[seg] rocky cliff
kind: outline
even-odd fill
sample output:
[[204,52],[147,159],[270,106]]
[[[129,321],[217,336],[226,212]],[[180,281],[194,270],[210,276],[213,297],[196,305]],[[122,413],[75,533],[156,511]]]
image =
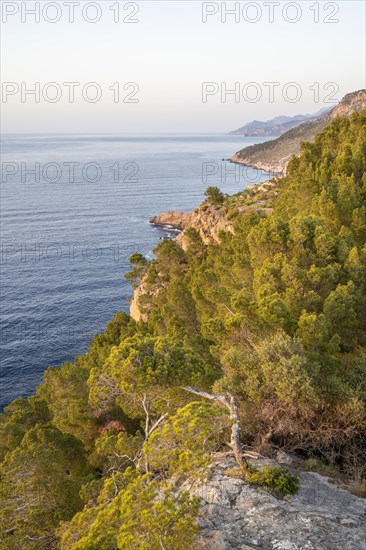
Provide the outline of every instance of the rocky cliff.
[[303,141],[314,141],[316,134],[323,130],[328,123],[333,119],[340,116],[351,116],[352,112],[360,111],[366,108],[366,90],[361,90],[346,95],[337,106],[336,106],[328,113],[318,119],[305,122],[281,135],[279,138],[247,147],[237,152],[230,160],[235,163],[238,163],[281,174],[285,173],[287,165],[292,156],[300,154],[300,146]]
[[219,242],[219,233],[222,231],[233,232],[232,224],[227,219],[225,210],[218,206],[204,204],[188,213],[178,212],[166,212],[158,215],[150,219],[150,223],[159,226],[178,229],[182,231],[175,240],[181,245],[184,250],[186,246],[185,230],[189,228],[194,228],[200,235],[205,244]]
[[[162,213],[151,218],[149,223],[169,229],[173,228],[182,231],[176,236],[176,241],[185,251],[187,247],[186,230],[190,228],[196,229],[205,244],[219,242],[219,235],[221,231],[233,232],[233,228],[231,222],[227,219],[225,210],[218,206],[204,204],[188,213],[184,212],[171,211]],[[133,320],[146,322],[148,317],[148,313],[143,313],[140,306],[140,299],[146,292],[143,279],[141,283],[135,290],[130,305],[130,315]]]
[[191,217],[191,212],[168,211],[155,216],[150,219],[150,223],[159,226],[169,228],[174,228],[179,230],[183,230],[189,226]]
[[142,295],[146,293],[143,282],[136,288],[135,288],[133,296],[130,303],[130,315],[133,320],[137,322],[141,321],[146,322],[147,320],[147,314],[142,312],[139,304],[139,300]]
[[[168,211],[155,216],[149,220],[151,224],[168,229],[175,229],[180,231],[176,238],[176,242],[186,251],[188,245],[186,231],[190,228],[194,228],[199,234],[202,240],[205,244],[216,243],[220,242],[220,235],[221,231],[234,233],[232,222],[227,217],[227,213],[226,208],[205,203],[191,212]],[[248,186],[243,193],[243,202],[239,198],[235,208],[240,213],[254,211],[260,215],[268,215],[272,212],[271,204],[275,191],[276,184],[273,182],[265,182],[260,185]],[[141,283],[135,290],[130,305],[130,316],[136,321],[147,321],[148,313],[142,311],[140,304],[140,300],[147,292],[143,279]],[[249,203],[246,201],[249,197]]]
[[[233,476],[235,461],[232,455],[219,452],[213,461],[211,478],[207,482],[199,484],[186,484],[185,488],[202,499],[201,511],[199,519],[200,535],[194,546],[195,550],[248,550],[252,549],[273,550],[366,550],[366,500],[356,496],[343,489],[332,480],[316,473],[297,470],[300,480],[300,490],[298,494],[287,499],[280,500],[268,493],[249,485],[238,477]],[[278,461],[262,458],[251,460],[252,464],[259,469],[267,464],[276,465],[280,462],[288,462],[288,455],[279,452]]]

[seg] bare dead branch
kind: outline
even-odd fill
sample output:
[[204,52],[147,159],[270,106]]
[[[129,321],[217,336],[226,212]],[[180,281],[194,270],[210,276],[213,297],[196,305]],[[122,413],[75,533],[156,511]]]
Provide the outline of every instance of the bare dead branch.
[[232,421],[231,434],[230,446],[233,450],[237,462],[239,467],[245,476],[246,472],[247,461],[243,456],[240,438],[240,427],[238,406],[234,395],[228,393],[228,396],[222,395],[211,394],[193,387],[185,386],[181,388],[186,391],[218,403],[226,407],[229,411],[230,417]]

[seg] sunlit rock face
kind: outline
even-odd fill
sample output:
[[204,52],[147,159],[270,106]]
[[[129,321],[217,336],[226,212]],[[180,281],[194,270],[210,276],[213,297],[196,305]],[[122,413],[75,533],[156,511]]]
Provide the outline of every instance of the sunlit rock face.
[[176,240],[185,250],[186,246],[186,241],[184,231],[189,228],[194,228],[200,235],[205,244],[215,242],[219,242],[219,233],[222,231],[233,231],[231,222],[227,220],[226,211],[218,206],[204,204],[188,213],[182,212],[166,212],[158,215],[151,218],[150,223],[165,227],[171,227],[182,231]]
[[[195,544],[195,550],[244,550],[248,549],[279,550],[364,550],[366,538],[366,500],[358,497],[339,487],[327,478],[316,473],[297,471],[300,478],[300,490],[298,494],[282,501],[268,493],[249,485],[240,479],[225,474],[236,465],[232,455],[218,454],[212,466],[212,476],[207,483],[199,484],[185,483],[190,493],[201,497],[202,505],[199,519],[200,535]],[[276,461],[268,459],[250,460],[258,468],[269,464],[278,465]],[[288,466],[288,457],[284,461]]]

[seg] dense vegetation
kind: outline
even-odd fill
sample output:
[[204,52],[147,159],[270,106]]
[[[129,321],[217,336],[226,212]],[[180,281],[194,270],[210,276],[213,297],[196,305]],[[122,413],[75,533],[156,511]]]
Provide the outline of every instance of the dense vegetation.
[[[269,199],[274,210],[270,215],[244,207],[254,201],[250,191],[229,198],[211,189],[206,198],[228,212],[235,234],[222,233],[220,244],[204,245],[196,230],[188,230],[186,252],[171,240],[163,240],[155,249],[156,259],[149,263],[138,253],[132,257],[133,268],[128,277],[136,285],[143,277],[145,292],[140,299],[141,308],[148,312],[148,322],[135,323],[126,314],[118,313],[102,335],[95,336],[86,354],[58,369],[48,368],[35,396],[11,402],[0,419],[1,468],[0,547],[6,549],[160,549],[187,549],[195,537],[198,501],[176,488],[185,478],[204,477],[211,452],[225,447],[231,424],[227,411],[216,403],[200,399],[181,388],[187,384],[210,392],[235,394],[239,405],[243,442],[265,450],[282,448],[338,465],[350,479],[365,479],[366,321],[366,113],[335,120],[310,144],[303,144],[301,157],[292,159],[288,171],[264,200]],[[295,492],[297,482],[276,468],[261,475],[253,471],[251,482],[280,491],[288,481]]]

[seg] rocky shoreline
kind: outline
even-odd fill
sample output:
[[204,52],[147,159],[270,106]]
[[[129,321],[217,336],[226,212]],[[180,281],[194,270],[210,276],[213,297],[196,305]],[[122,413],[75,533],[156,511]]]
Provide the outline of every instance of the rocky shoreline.
[[153,217],[149,220],[152,225],[168,229],[174,229],[180,231],[176,239],[177,243],[185,250],[187,246],[187,241],[185,231],[190,228],[195,229],[199,234],[205,244],[219,242],[219,232],[224,231],[233,232],[232,224],[227,218],[225,209],[218,206],[204,204],[190,212],[170,211],[164,212]]
[[280,177],[285,175],[286,171],[287,165],[292,155],[284,158],[279,162],[266,162],[260,161],[256,162],[249,157],[241,157],[240,152],[236,152],[228,161],[234,164],[240,164],[249,168],[253,168],[267,172],[272,177],[278,176]]
[[150,218],[149,223],[156,226],[168,229],[174,229],[182,231],[188,227],[190,223],[191,216],[191,212],[168,211],[157,215]]

